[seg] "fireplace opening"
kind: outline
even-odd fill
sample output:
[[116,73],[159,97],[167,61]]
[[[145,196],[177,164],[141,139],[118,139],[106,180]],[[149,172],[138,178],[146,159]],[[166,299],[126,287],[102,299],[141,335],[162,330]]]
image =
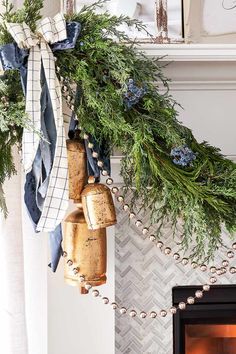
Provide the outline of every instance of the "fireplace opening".
[[[189,306],[183,311],[179,311],[174,318],[173,328],[174,342],[174,354],[236,354],[236,285],[226,285],[224,286],[212,286],[209,293],[205,293],[203,299],[196,299],[195,304]],[[194,296],[195,292],[200,286],[186,286],[184,287],[177,287],[173,288],[173,305],[177,307],[179,302],[186,301],[187,297]]]
[[203,324],[199,325],[195,325],[187,324],[185,327],[185,348],[186,354],[222,354],[222,353],[235,354],[236,348],[236,325],[226,325],[228,324],[221,325]]

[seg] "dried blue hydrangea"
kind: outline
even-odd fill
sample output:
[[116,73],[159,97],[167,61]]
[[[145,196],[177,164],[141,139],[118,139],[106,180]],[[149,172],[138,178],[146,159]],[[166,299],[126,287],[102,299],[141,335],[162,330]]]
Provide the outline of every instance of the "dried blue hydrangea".
[[173,163],[175,164],[183,167],[192,166],[193,161],[196,159],[196,155],[187,145],[183,145],[183,146],[173,148],[171,151],[170,156],[173,157]]
[[124,102],[127,108],[129,109],[136,105],[146,93],[147,89],[145,87],[141,86],[141,87],[136,85],[135,81],[133,79],[129,79],[128,83],[126,85],[126,91],[124,95]]

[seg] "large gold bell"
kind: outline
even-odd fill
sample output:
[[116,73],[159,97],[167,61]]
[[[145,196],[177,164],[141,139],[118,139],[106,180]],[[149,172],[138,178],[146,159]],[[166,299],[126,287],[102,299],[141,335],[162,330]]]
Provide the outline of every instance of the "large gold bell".
[[117,220],[116,219],[116,214],[112,196],[109,188],[103,184],[97,183],[91,183],[91,177],[89,183],[84,189],[81,195],[82,199],[82,203],[85,217],[89,229],[94,230],[107,227],[116,224]]
[[[93,230],[89,230],[83,213],[82,206],[78,204],[78,209],[69,215],[64,222],[63,248],[67,255],[64,267],[64,271],[65,281],[72,286],[81,286],[81,293],[83,294],[87,293],[84,283],[88,283],[95,287],[106,283],[107,253],[106,229]],[[84,277],[85,281],[80,284],[79,280],[80,275]]]
[[85,147],[82,141],[77,134],[75,138],[71,140],[69,138],[67,141],[68,167],[69,169],[69,198],[75,201],[79,201],[81,198],[81,193],[83,189],[87,182],[87,163]]

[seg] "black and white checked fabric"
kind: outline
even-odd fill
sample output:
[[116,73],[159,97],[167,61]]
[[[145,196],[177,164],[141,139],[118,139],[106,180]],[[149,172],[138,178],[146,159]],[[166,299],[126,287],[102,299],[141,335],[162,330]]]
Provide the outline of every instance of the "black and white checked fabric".
[[24,129],[23,140],[23,164],[26,172],[30,172],[40,141],[40,137],[39,132],[41,128],[41,108],[40,104],[41,90],[41,67],[43,66],[52,104],[57,134],[57,140],[54,160],[52,168],[46,197],[41,216],[37,226],[37,231],[52,232],[63,219],[68,206],[69,195],[68,188],[68,165],[67,158],[66,141],[63,122],[62,103],[60,84],[56,76],[55,63],[55,59],[49,44],[67,39],[66,24],[63,14],[57,14],[53,19],[47,18],[42,20],[35,34],[33,34],[27,24],[6,23],[9,32],[15,40],[20,48],[26,48],[30,50],[28,62],[27,90],[26,97],[26,111],[31,120],[34,131]]

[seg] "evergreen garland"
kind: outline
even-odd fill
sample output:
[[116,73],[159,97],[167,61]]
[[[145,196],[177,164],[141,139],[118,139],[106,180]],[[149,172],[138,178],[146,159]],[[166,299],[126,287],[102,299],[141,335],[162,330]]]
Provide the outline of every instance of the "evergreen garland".
[[[62,76],[66,77],[72,84],[77,83],[80,94],[76,109],[82,131],[91,134],[98,142],[107,141],[112,152],[113,147],[119,148],[123,155],[121,175],[124,179],[126,192],[132,190],[132,206],[138,205],[144,211],[151,211],[151,219],[157,226],[157,237],[160,237],[163,228],[167,222],[171,222],[174,235],[177,228],[181,230],[181,248],[190,250],[192,257],[199,260],[206,260],[213,257],[214,253],[222,243],[221,232],[223,223],[231,236],[236,229],[236,165],[221,154],[219,150],[205,142],[198,143],[190,130],[179,123],[175,101],[168,92],[168,81],[164,76],[158,60],[146,58],[129,39],[119,26],[123,24],[134,26],[139,30],[145,30],[141,23],[124,16],[116,17],[107,13],[97,14],[94,9],[102,6],[105,1],[102,0],[91,6],[85,7],[78,13],[67,19],[81,22],[82,30],[75,49],[56,53],[57,61]],[[24,108],[23,97],[19,94],[11,96],[10,91],[15,89],[14,73],[7,73],[7,77],[2,78],[0,84],[0,98],[7,95],[1,92],[1,85],[9,85],[9,92],[7,98],[9,102],[7,126],[14,125],[21,130],[28,120],[23,114]],[[5,19],[13,18],[16,22],[24,20],[34,29],[42,4],[41,0],[34,1],[26,0],[22,10],[15,12],[8,3]],[[5,159],[0,154],[0,183],[14,171],[9,150]],[[8,130],[0,115],[0,144],[5,139],[3,135],[7,133],[13,138],[12,129]],[[1,44],[10,40],[3,25],[0,30]],[[9,147],[20,141],[20,133],[9,142]],[[155,83],[166,86],[166,93],[161,93]]]

